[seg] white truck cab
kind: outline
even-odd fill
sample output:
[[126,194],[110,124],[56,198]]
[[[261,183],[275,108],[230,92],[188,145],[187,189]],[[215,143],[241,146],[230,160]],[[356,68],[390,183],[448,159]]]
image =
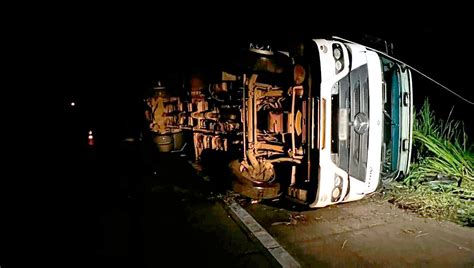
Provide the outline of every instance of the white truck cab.
[[[337,40],[314,39],[319,50],[321,74],[318,120],[319,130],[319,168],[316,198],[309,207],[322,207],[332,204],[357,200],[376,190],[381,180],[381,169],[385,161],[390,161],[390,170],[384,173],[396,176],[408,173],[411,149],[412,115],[412,87],[410,71],[380,54],[358,44],[342,42]],[[387,147],[391,153],[387,158]]]
[[320,130],[319,134],[319,167],[317,195],[310,207],[322,207],[336,203],[361,199],[368,193],[374,192],[378,185],[380,169],[383,126],[383,94],[382,71],[379,57],[375,52],[369,51],[363,46],[352,44],[347,44],[334,40],[314,39],[319,49],[321,72],[320,97],[318,109]]

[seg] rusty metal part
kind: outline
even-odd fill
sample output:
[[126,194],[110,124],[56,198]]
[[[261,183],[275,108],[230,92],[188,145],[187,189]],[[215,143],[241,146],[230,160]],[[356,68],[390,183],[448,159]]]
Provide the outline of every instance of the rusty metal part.
[[[248,120],[247,121],[246,107],[246,96],[245,87],[247,80],[245,73],[243,76],[243,82],[242,101],[242,108],[241,119],[243,131],[243,152],[245,152],[246,152],[247,146],[247,139],[246,134],[247,136],[246,127]],[[244,161],[246,161],[246,157],[245,153],[244,154]]]
[[223,71],[221,74],[223,75],[221,77],[222,81],[237,81],[237,76],[233,74]]
[[209,91],[217,94],[228,93],[229,89],[228,88],[228,83],[225,81],[224,81],[217,83],[209,84]]
[[273,97],[264,97],[257,100],[258,111],[259,110],[271,110],[276,111],[281,110],[283,106],[282,103],[285,99],[285,97],[277,97],[279,98]]
[[295,150],[295,131],[294,127],[295,111],[295,99],[296,95],[295,92],[295,88],[292,88],[292,100],[291,109],[291,113],[289,118],[291,118],[289,121],[288,119],[289,125],[290,123],[289,130],[291,134],[291,138],[292,144],[291,142],[292,150],[292,154]]
[[269,187],[254,186],[254,185],[240,183],[240,181],[233,181],[232,183],[232,187],[234,191],[239,193],[243,195],[244,196],[257,200],[270,199],[274,199],[280,196],[280,184],[277,183],[272,185]]
[[274,159],[270,160],[267,160],[268,162],[273,163],[290,162],[298,164],[301,164],[301,160],[296,158],[285,157],[282,157]]
[[242,161],[239,169],[243,175],[251,180],[256,183],[267,182],[274,180],[275,176],[275,172],[274,171],[273,166],[270,161],[268,161],[263,158],[257,158],[254,149],[251,149],[246,152],[247,154],[247,160]]
[[254,73],[250,78],[248,82],[248,93],[247,108],[248,112],[246,114],[247,119],[246,119],[248,131],[247,130],[248,136],[248,143],[252,143],[257,139],[256,134],[256,122],[254,122],[254,109],[256,108],[254,102],[254,85],[258,76]]
[[168,152],[172,151],[174,147],[173,136],[168,134],[165,135],[161,134],[156,134],[153,138],[154,143],[155,143],[158,148],[160,152]]
[[270,88],[272,89],[267,91],[268,92],[263,92],[261,95],[261,97],[282,97],[283,95],[283,90],[275,90],[274,88]]
[[302,131],[302,114],[300,110],[298,110],[296,114],[295,123],[295,127],[296,133],[299,137],[301,135]]
[[203,134],[198,133],[194,133],[193,136],[194,145],[195,153],[195,160],[199,162],[200,156],[204,148],[203,140],[204,136]]
[[303,66],[302,66],[298,64],[294,66],[294,80],[297,85],[301,85],[304,81],[305,80],[306,72]]
[[306,144],[307,128],[306,122],[307,114],[307,102],[305,101],[303,101],[302,110],[302,143],[305,144]]
[[272,199],[276,198],[280,196],[280,184],[273,182],[256,182],[251,179],[240,172],[240,162],[237,160],[233,160],[229,165],[230,170],[234,177],[234,179],[232,183],[232,187],[234,191],[239,193],[247,197],[257,200],[268,199]]
[[279,145],[275,145],[262,143],[259,143],[257,147],[257,149],[266,150],[270,150],[280,152],[284,152],[284,150],[283,146]]
[[308,192],[307,190],[298,188],[290,185],[286,190],[286,193],[284,194],[285,198],[297,203],[301,204],[306,205],[308,200]]

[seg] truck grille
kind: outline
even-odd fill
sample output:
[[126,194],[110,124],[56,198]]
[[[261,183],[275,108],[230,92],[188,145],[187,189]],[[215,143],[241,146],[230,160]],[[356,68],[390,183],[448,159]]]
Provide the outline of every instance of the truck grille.
[[338,95],[333,95],[332,101],[333,115],[332,122],[337,122],[332,124],[332,133],[333,153],[337,152],[339,156],[336,164],[352,176],[362,181],[365,181],[367,165],[368,151],[368,140],[369,136],[368,131],[361,134],[357,133],[353,125],[349,126],[349,128],[347,140],[338,141],[338,128],[337,124],[338,116],[337,112],[341,109],[346,108],[349,113],[348,119],[352,122],[354,122],[356,115],[362,112],[369,117],[369,96],[368,69],[367,65],[362,65],[349,73],[349,75],[345,77],[338,82]]

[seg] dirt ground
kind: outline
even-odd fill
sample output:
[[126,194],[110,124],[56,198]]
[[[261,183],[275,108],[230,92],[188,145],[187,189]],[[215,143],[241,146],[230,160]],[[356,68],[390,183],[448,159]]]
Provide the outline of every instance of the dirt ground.
[[360,201],[307,211],[302,211],[288,204],[285,209],[275,202],[269,202],[265,204],[251,204],[245,205],[246,210],[300,263],[302,267],[455,267],[474,267],[474,229],[457,225],[451,222],[441,222],[431,219],[421,218],[413,214],[400,209],[385,201],[374,198],[370,198]]

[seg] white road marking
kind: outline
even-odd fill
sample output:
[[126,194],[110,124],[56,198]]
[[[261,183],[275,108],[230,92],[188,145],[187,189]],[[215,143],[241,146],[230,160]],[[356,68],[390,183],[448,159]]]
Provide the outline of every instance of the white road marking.
[[269,252],[276,260],[282,267],[301,267],[299,263],[272,237],[251,215],[236,202],[233,200],[226,204],[235,215],[245,226],[260,242]]

